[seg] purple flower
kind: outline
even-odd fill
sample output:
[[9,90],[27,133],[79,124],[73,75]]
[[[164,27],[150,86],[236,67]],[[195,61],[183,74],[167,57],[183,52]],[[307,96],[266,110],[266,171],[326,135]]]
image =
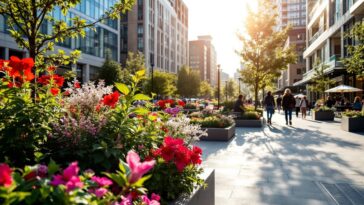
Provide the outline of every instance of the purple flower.
[[145,174],[151,169],[154,167],[155,163],[155,160],[143,162],[141,164],[139,155],[135,152],[133,151],[129,151],[127,155],[126,160],[130,168],[131,172],[129,176],[129,183],[133,184],[134,183],[137,181]]

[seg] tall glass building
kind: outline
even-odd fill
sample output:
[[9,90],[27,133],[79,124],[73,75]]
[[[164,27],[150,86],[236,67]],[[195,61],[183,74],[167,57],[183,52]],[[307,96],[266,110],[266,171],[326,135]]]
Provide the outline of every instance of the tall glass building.
[[[55,50],[62,49],[68,52],[78,49],[83,52],[77,64],[59,69],[62,72],[68,69],[73,69],[77,71],[77,76],[80,81],[85,82],[96,79],[98,70],[102,65],[105,59],[107,51],[109,51],[112,59],[118,61],[120,60],[119,41],[119,21],[110,19],[103,23],[96,24],[96,32],[90,29],[86,29],[86,34],[85,38],[67,39],[63,42],[57,44]],[[81,3],[74,8],[70,10],[66,16],[62,14],[59,8],[54,9],[52,15],[57,19],[62,19],[70,23],[69,19],[75,16],[78,16],[88,21],[92,22],[101,17],[117,0],[82,0]],[[25,57],[28,55],[25,51],[20,49],[15,42],[9,35],[7,30],[6,17],[0,15],[0,59],[7,59],[11,56]],[[47,33],[51,33],[52,25],[45,23],[42,27],[42,32]]]

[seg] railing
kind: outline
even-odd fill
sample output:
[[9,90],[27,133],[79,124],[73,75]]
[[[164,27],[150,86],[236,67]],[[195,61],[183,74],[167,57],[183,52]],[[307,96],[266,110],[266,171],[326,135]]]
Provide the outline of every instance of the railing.
[[333,69],[337,68],[338,67],[343,67],[343,65],[341,61],[338,59],[340,59],[340,55],[332,55],[331,57],[324,62],[318,65],[317,65],[312,69],[303,74],[303,79],[311,79],[313,76],[315,72],[315,68],[316,68],[322,65],[323,64],[328,66],[324,71],[324,73],[327,73]]
[[323,27],[322,29],[321,27],[312,37],[309,41],[309,45],[311,45],[324,31]]

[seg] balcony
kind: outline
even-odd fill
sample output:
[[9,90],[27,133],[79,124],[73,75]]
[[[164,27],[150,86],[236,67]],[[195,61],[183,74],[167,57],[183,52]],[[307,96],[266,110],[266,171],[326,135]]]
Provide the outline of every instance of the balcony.
[[312,37],[309,41],[309,45],[310,45],[324,32],[324,28],[320,28]]
[[350,13],[353,15],[363,14],[364,10],[364,0],[354,0],[354,4],[350,7]]
[[[339,60],[340,56],[336,55],[332,55],[330,58],[323,63],[317,66],[322,66],[320,65],[324,64],[328,67],[324,70],[325,75],[326,74],[333,72],[335,70],[337,70],[344,69],[344,65]],[[307,72],[303,74],[303,79],[295,83],[294,82],[294,86],[297,86],[305,84],[310,81],[314,77],[315,73],[315,69],[312,69]]]

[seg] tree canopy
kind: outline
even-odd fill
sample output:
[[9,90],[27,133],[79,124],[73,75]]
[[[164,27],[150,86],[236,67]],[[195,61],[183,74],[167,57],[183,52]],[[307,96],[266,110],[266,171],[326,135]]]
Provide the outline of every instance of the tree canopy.
[[364,24],[363,22],[359,22],[344,36],[347,38],[353,40],[355,39],[356,44],[347,46],[348,57],[342,59],[342,61],[346,67],[348,72],[355,75],[359,76],[364,77],[364,28]]
[[151,90],[151,84],[152,80],[150,76],[146,82],[145,89],[146,94],[147,93],[151,93],[152,92],[156,94],[160,97],[164,97],[171,96],[175,95],[177,89],[176,86],[176,75],[174,74],[158,71],[154,71],[153,74],[153,90]]
[[133,82],[132,78],[131,76],[136,74],[136,72],[142,70],[146,70],[145,61],[144,55],[142,53],[138,52],[134,53],[135,52],[129,52],[128,55],[125,66],[122,70],[121,73],[121,82],[128,84],[132,82]]
[[[29,52],[29,56],[35,60],[36,64],[36,68],[43,68],[48,64],[59,65],[64,65],[75,62],[80,55],[80,50],[74,50],[68,56],[64,50],[58,50],[58,53],[54,52],[54,47],[56,43],[63,42],[68,38],[72,38],[85,37],[86,33],[85,28],[93,28],[98,23],[110,18],[117,19],[121,13],[125,13],[133,7],[135,0],[119,0],[95,21],[91,22],[78,16],[67,18],[57,19],[52,14],[55,9],[59,8],[64,16],[73,8],[81,2],[81,0],[0,0],[0,15],[4,16],[7,20],[8,31],[20,47],[25,49]],[[51,32],[42,32],[42,27],[48,24],[52,25]],[[51,54],[46,52],[51,51]]]
[[110,54],[107,54],[106,59],[103,65],[99,71],[99,73],[98,78],[104,80],[105,84],[108,85],[112,85],[117,82],[121,82],[122,80],[122,69],[119,63],[111,59]]
[[309,86],[308,89],[314,92],[315,92],[319,93],[325,100],[325,90],[329,88],[329,86],[333,85],[335,82],[335,81],[325,74],[325,70],[329,67],[325,64],[320,62],[321,61],[316,61],[314,65],[315,72],[313,77],[312,80],[312,85]]
[[209,83],[206,81],[202,81],[200,85],[199,97],[206,98],[211,98],[213,94],[213,90]]
[[259,90],[263,89],[267,81],[272,80],[272,78],[279,76],[280,71],[287,68],[287,64],[296,62],[295,47],[284,47],[284,44],[288,36],[287,35],[288,28],[278,31],[275,30],[277,18],[276,7],[272,4],[270,0],[258,0],[258,5],[256,11],[249,7],[245,26],[245,33],[238,35],[243,44],[242,49],[238,52],[240,55],[246,67],[247,68],[241,70],[241,75],[243,82],[250,86],[252,86],[254,90],[255,104],[258,105],[258,96]]
[[200,82],[201,84],[199,71],[190,68],[186,66],[183,66],[178,73],[177,80],[177,93],[182,97],[197,97],[200,90]]

